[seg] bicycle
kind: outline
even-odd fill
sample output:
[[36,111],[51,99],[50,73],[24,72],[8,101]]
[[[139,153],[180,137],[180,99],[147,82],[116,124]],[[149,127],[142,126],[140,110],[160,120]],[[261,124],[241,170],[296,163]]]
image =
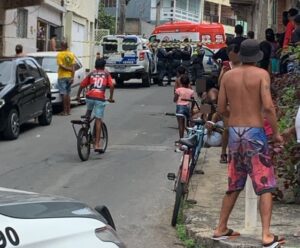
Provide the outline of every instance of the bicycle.
[[[91,147],[95,142],[96,131],[95,122],[95,117],[90,118],[90,116],[86,115],[82,116],[81,115],[81,120],[71,120],[73,130],[77,139],[77,151],[79,156],[82,161],[86,161],[89,159]],[[102,123],[100,137],[100,145],[102,148],[100,152],[98,153],[105,153],[108,143],[108,132],[107,127],[103,120],[102,119]],[[79,131],[74,127],[79,125],[81,126],[79,130]]]
[[[204,145],[204,136],[206,132],[205,124],[209,122],[212,126],[214,131],[223,132],[223,128],[210,121],[205,121],[201,119],[195,119],[190,121],[195,125],[192,127],[187,127],[187,138],[183,138],[178,141],[180,145],[180,149],[183,153],[182,154],[181,163],[177,175],[173,173],[168,173],[168,180],[175,180],[174,187],[174,192],[176,192],[175,202],[173,210],[171,225],[175,226],[177,222],[177,219],[181,203],[188,194],[189,181],[194,172],[196,166],[200,155],[201,154],[201,150]],[[191,101],[195,101],[196,106],[200,111],[200,107],[195,100],[188,100]],[[204,174],[204,171],[199,171],[199,174]],[[167,116],[172,114],[166,113]]]

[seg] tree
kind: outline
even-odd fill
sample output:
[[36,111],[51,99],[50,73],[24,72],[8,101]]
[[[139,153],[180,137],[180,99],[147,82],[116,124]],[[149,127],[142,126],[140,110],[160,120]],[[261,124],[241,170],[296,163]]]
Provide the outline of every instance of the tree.
[[99,4],[98,19],[98,29],[109,29],[110,31],[110,33],[115,33],[115,17],[112,16],[107,14],[105,11],[105,7],[104,7],[103,3],[100,2]]

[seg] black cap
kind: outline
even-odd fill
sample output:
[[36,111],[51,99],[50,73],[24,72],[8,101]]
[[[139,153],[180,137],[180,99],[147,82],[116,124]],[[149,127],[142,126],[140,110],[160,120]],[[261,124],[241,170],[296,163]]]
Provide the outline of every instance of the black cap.
[[241,43],[239,55],[240,61],[243,63],[255,63],[261,61],[263,57],[263,53],[260,49],[259,43],[257,40],[251,39],[247,39]]

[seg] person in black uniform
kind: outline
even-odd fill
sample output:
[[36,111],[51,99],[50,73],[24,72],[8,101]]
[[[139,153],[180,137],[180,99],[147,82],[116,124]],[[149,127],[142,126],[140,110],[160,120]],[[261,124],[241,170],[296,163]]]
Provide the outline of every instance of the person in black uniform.
[[157,56],[158,60],[157,65],[158,78],[159,82],[158,85],[161,86],[163,85],[163,79],[167,72],[167,68],[168,56],[167,52],[164,46],[165,44],[164,40],[162,43],[162,46],[158,48],[157,52]]
[[204,72],[203,59],[205,54],[205,50],[203,48],[201,43],[200,42],[197,46],[197,47],[193,53],[191,59],[191,71],[192,83],[195,84],[197,80],[198,79],[202,78]]

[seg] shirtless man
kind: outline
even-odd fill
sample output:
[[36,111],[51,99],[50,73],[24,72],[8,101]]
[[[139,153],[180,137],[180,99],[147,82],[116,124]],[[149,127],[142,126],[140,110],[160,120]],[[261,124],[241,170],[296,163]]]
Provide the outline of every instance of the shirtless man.
[[221,86],[218,101],[218,112],[223,115],[229,117],[229,141],[228,190],[223,200],[221,212],[218,226],[214,232],[213,239],[218,240],[241,235],[227,227],[228,220],[239,194],[244,188],[249,173],[256,194],[260,196],[260,211],[262,226],[262,239],[263,247],[273,247],[284,242],[284,238],[279,238],[270,232],[270,226],[272,210],[272,193],[276,187],[274,169],[269,156],[267,140],[263,127],[263,116],[265,115],[272,126],[274,142],[282,143],[282,138],[278,132],[277,125],[276,115],[271,96],[270,89],[270,78],[267,72],[255,66],[256,62],[260,61],[263,55],[259,48],[259,43],[255,40],[250,39],[242,42],[239,55],[242,65],[231,70],[224,74],[221,82]]

